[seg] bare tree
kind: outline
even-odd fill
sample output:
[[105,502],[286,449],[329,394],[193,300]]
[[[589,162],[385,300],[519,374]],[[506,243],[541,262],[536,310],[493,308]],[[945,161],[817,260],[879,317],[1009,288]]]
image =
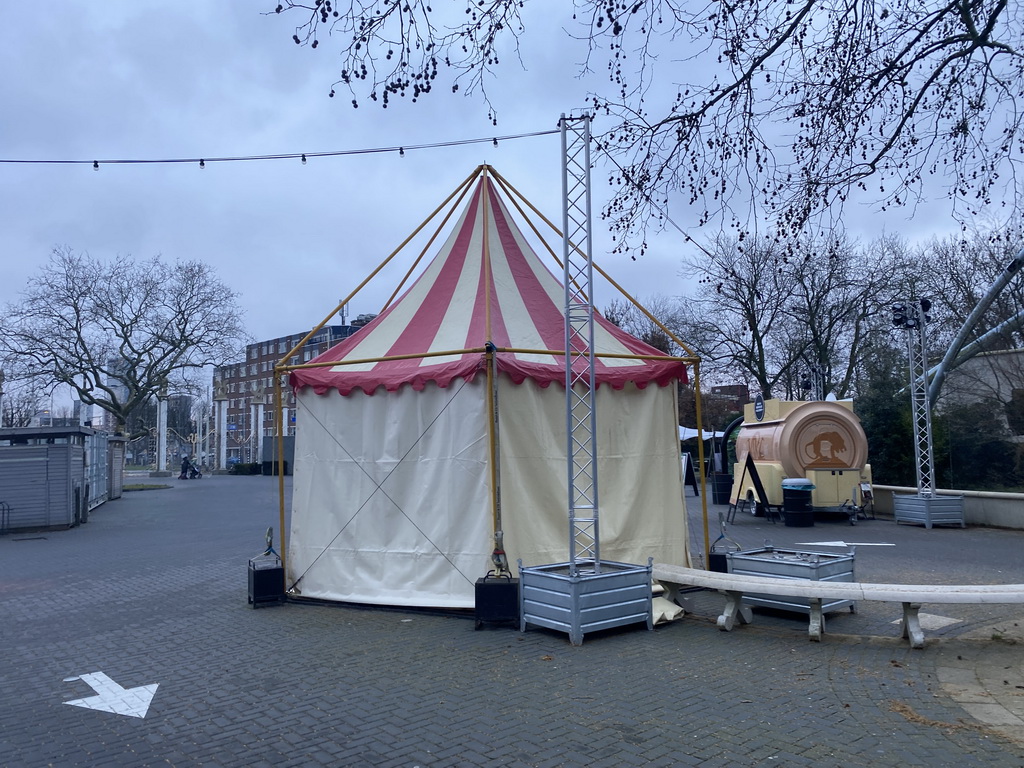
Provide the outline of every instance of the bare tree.
[[884,238],[865,249],[840,238],[805,239],[786,247],[766,238],[745,241],[722,239],[710,253],[687,260],[684,273],[699,276],[696,293],[683,303],[687,316],[685,338],[693,343],[711,375],[727,381],[746,383],[766,397],[806,398],[813,391],[845,397],[854,394],[862,362],[874,345],[891,345],[888,308],[900,290],[908,258],[907,248],[897,239]]
[[810,385],[818,376],[822,396],[831,393],[841,398],[853,395],[858,369],[870,347],[871,336],[878,334],[890,317],[887,310],[906,265],[907,248],[899,239],[889,237],[880,239],[864,249],[842,238],[800,242],[796,259],[787,260],[784,273],[791,288],[790,298],[785,310],[791,321],[784,326],[791,339],[789,346],[806,368]]
[[546,29],[565,29],[566,43],[580,46],[584,70],[606,69],[610,80],[608,91],[591,94],[589,106],[612,122],[598,142],[612,160],[611,179],[619,191],[606,210],[620,234],[620,248],[660,216],[677,192],[686,205],[699,207],[701,223],[717,219],[751,231],[758,216],[769,215],[781,234],[800,234],[825,211],[837,216],[851,193],[859,192],[882,208],[917,204],[929,177],[937,177],[956,215],[966,217],[998,202],[1013,208],[1023,190],[1015,176],[1024,148],[1020,94],[1024,88],[1024,15],[1019,4],[998,0],[945,0],[938,2],[852,0],[775,2],[768,0],[695,3],[679,0],[532,2],[525,0],[467,0],[461,8],[419,0],[284,0],[273,10],[298,14],[292,41],[317,49],[328,36],[341,47],[341,72],[333,88],[348,90],[356,107],[364,97],[385,106],[397,97],[418,101],[442,84],[450,90],[481,94],[492,120],[496,119],[485,89],[503,59],[523,57],[519,44],[535,7]]
[[680,348],[662,328],[662,325],[678,338],[682,340],[682,313],[680,300],[662,296],[650,296],[639,303],[659,322],[655,322],[630,302],[617,299],[612,301],[605,308],[603,314],[607,319],[642,341],[670,355],[683,355],[687,351]]
[[[0,427],[24,427],[30,424],[34,416],[44,408],[44,400],[40,390],[31,379],[13,380],[5,375],[2,385],[3,392],[2,405],[0,412]],[[13,366],[7,365],[4,370],[13,370]]]
[[[931,299],[935,330],[940,341],[948,338],[960,328],[986,292],[1024,245],[1024,225],[1018,218],[1011,226],[993,225],[975,228],[959,236],[932,240],[921,247],[922,270],[917,285],[920,296]],[[1024,311],[1024,282],[1018,277],[1000,293],[973,331],[974,339],[992,330]],[[1019,327],[1005,327],[1003,332],[997,332],[987,350],[1019,348],[1024,343],[1024,334]]]
[[724,372],[733,382],[740,375],[744,382],[768,398],[796,361],[791,353],[783,354],[782,331],[787,320],[786,310],[791,292],[783,273],[788,257],[777,243],[764,239],[745,242],[722,238],[718,239],[713,250],[685,261],[684,274],[698,278],[697,294],[684,304],[686,332],[684,336],[704,361],[703,370],[709,379]]
[[29,282],[20,302],[7,306],[5,326],[0,331],[0,353],[10,356],[22,369],[46,381],[50,387],[67,384],[85,405],[96,405],[113,415],[121,432],[131,414],[159,393],[188,388],[188,375],[210,365],[223,364],[235,356],[245,335],[235,294],[216,278],[211,268],[199,262],[166,263],[158,256],[141,263],[123,255],[107,263],[65,247],[54,250],[48,263]]

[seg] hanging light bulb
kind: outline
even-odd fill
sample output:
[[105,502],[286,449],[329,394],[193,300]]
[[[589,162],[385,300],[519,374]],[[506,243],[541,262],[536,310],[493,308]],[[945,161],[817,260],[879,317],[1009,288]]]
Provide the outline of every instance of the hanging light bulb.
[[405,154],[404,149],[405,148],[400,147],[399,151],[400,157],[404,157]]
[[98,161],[94,160],[93,165],[93,169],[94,171],[98,171],[100,167]]
[[498,141],[496,137],[492,139],[493,143],[493,146],[496,147],[498,146]]
[[201,169],[205,169],[205,161],[202,159],[200,159],[199,164],[199,168]]
[[308,164],[307,163],[307,159],[305,154],[303,153],[301,156],[301,163],[304,165]]

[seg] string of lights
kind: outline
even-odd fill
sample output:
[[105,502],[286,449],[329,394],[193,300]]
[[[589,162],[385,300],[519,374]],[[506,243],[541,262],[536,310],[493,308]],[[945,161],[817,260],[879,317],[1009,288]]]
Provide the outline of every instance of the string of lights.
[[304,165],[310,158],[318,158],[398,152],[400,156],[412,151],[469,145],[490,142],[496,147],[500,141],[508,141],[557,134],[559,129],[550,130],[489,137],[409,145],[314,152],[302,152],[239,156],[171,158],[83,160],[65,159],[0,159],[0,164],[57,165],[91,165],[96,171],[103,165],[183,164],[198,164],[200,168],[205,168],[208,163],[220,163],[283,160],[300,160]]
[[[103,165],[197,164],[201,170],[209,163],[256,162],[278,160],[299,160],[306,166],[308,159],[398,152],[401,157],[407,152],[439,148],[463,146],[491,142],[496,148],[500,142],[545,136],[559,133],[559,128],[549,130],[458,140],[418,144],[312,152],[302,152],[214,157],[152,158],[88,160],[74,159],[24,159],[0,158],[0,164],[35,165],[91,165],[96,172]],[[664,216],[668,223],[706,254],[710,255],[709,251],[690,236],[658,205],[648,196],[647,201]],[[606,154],[627,181],[634,184],[628,174],[611,155]],[[598,143],[598,151],[604,148]]]

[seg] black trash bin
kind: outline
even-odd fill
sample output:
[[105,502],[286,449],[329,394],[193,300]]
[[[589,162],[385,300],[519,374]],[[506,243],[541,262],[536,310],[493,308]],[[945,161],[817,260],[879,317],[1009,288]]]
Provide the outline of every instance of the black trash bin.
[[717,473],[712,475],[712,499],[714,504],[729,504],[733,481],[732,475]]
[[789,527],[809,527],[814,525],[813,509],[811,504],[812,492],[816,486],[805,480],[784,480],[782,484],[784,524]]

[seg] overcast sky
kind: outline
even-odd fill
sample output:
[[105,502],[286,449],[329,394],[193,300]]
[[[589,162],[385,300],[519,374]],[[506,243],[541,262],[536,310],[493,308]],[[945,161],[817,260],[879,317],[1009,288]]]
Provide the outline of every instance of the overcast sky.
[[[291,42],[298,14],[262,15],[274,5],[253,0],[184,3],[179,0],[63,0],[57,4],[8,3],[0,31],[0,158],[25,160],[162,159],[332,151],[443,142],[555,129],[559,114],[583,107],[587,84],[576,77],[580,53],[557,25],[534,25],[529,31],[525,71],[512,59],[502,63],[499,80],[490,87],[500,124],[492,127],[482,102],[440,87],[418,104],[401,103],[385,111],[369,103],[354,111],[346,94],[326,96],[338,75],[338,47],[323,39],[317,51]],[[490,163],[554,221],[560,221],[560,141],[557,135],[522,140],[386,154],[257,162],[137,165],[0,165],[0,259],[0,302],[12,301],[57,245],[105,258],[118,254],[202,260],[215,267],[221,279],[237,290],[254,340],[303,331],[317,323],[480,163]],[[684,295],[691,288],[679,276],[681,258],[693,251],[678,232],[667,231],[652,241],[650,254],[637,261],[608,255],[609,241],[595,217],[595,259],[636,297]],[[383,274],[350,308],[350,316],[377,311],[403,270]],[[600,171],[594,174],[595,214],[608,188]],[[881,232],[876,219],[855,234],[868,238]],[[607,288],[595,296],[599,308],[615,297]],[[686,211],[672,211],[674,220],[686,227]],[[905,233],[915,237],[921,229],[906,223]],[[604,87],[603,74],[589,84]]]

